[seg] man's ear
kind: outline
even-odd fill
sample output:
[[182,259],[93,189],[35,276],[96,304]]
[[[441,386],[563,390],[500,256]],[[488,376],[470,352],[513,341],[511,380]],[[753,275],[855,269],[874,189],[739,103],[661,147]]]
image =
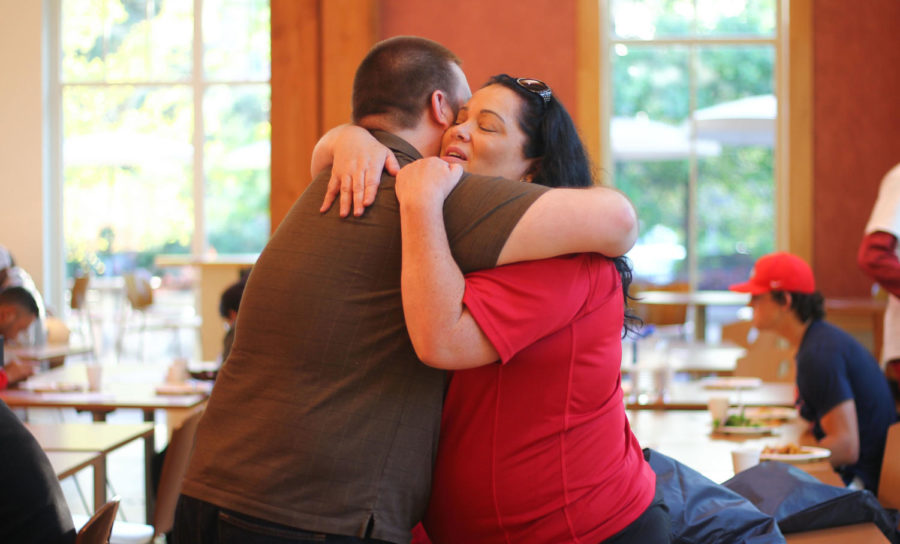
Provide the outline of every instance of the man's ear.
[[429,112],[433,120],[445,130],[451,126],[455,120],[455,114],[450,102],[448,95],[442,90],[435,90],[431,95]]

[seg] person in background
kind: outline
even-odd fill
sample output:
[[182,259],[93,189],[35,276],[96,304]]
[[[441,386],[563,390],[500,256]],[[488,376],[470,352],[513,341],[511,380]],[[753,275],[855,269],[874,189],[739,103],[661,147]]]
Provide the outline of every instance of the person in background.
[[[0,292],[0,338],[4,340],[16,337],[36,320],[39,311],[33,296],[25,289],[21,287],[8,287]],[[9,385],[25,379],[34,373],[34,368],[29,364],[16,361],[4,346],[0,346],[3,353],[3,368],[0,368],[0,389],[4,389]]]
[[246,275],[224,290],[220,298],[219,312],[221,317],[226,321],[227,330],[223,340],[223,349],[221,360],[223,363],[228,357],[234,340],[235,328],[234,326],[236,321],[241,300],[246,283]]
[[[234,345],[218,376],[199,427],[176,514],[175,540],[195,544],[207,542],[409,542],[411,528],[421,519],[427,504],[445,386],[445,373],[419,363],[404,327],[400,286],[400,222],[393,175],[384,175],[371,207],[349,219],[336,210],[320,211],[332,173],[323,169],[294,204],[261,253],[249,277],[238,314]],[[466,176],[447,203],[447,221],[457,259],[466,272],[503,263],[589,250],[621,255],[633,245],[637,228],[633,207],[621,193],[605,188],[549,189],[496,178]],[[456,56],[438,43],[415,37],[397,37],[377,43],[359,66],[353,84],[353,119],[390,147],[402,163],[438,153],[442,135],[471,93]],[[547,218],[557,218],[558,228],[546,229]]]
[[57,476],[47,456],[34,437],[7,405],[0,400],[0,521],[0,542],[22,544],[70,544],[75,542],[76,531]]
[[824,299],[817,290],[812,270],[800,257],[784,252],[778,252],[761,257],[756,263],[749,281],[730,286],[731,291],[751,293],[750,305],[753,310],[753,324],[757,329],[773,331],[788,341],[796,350],[796,379],[800,415],[812,423],[801,439],[801,444],[821,446],[831,451],[830,461],[845,483],[855,488],[865,488],[876,494],[888,427],[896,421],[897,413],[887,382],[872,354],[848,333],[825,321]]
[[21,287],[27,290],[32,295],[38,308],[38,313],[36,318],[28,328],[24,330],[19,338],[6,338],[10,341],[17,341],[26,345],[44,345],[46,341],[46,333],[44,323],[47,314],[42,296],[31,276],[26,270],[16,265],[12,256],[6,247],[0,245],[0,290],[10,287]]
[[900,388],[897,383],[900,378],[900,264],[898,242],[900,235],[900,163],[891,169],[882,180],[876,202],[874,206],[858,251],[857,260],[859,267],[874,280],[888,293],[888,300],[884,320],[884,329],[881,362],[896,402],[900,403]]

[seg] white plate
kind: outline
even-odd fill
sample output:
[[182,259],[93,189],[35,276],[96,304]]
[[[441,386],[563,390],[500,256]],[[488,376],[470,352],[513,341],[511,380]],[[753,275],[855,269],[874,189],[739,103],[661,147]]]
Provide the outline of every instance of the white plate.
[[786,420],[795,419],[798,415],[797,410],[793,408],[772,406],[763,406],[759,407],[745,407],[744,411],[744,415],[748,418],[755,420]]
[[768,460],[788,462],[798,462],[818,460],[830,457],[830,450],[825,448],[806,446],[802,446],[804,453],[794,454],[761,453],[760,460]]
[[720,426],[715,428],[716,431],[721,433],[728,434],[753,435],[768,434],[773,431],[774,427],[768,426]]
[[702,379],[703,387],[709,389],[747,389],[759,387],[762,383],[761,378],[749,377],[714,377]]

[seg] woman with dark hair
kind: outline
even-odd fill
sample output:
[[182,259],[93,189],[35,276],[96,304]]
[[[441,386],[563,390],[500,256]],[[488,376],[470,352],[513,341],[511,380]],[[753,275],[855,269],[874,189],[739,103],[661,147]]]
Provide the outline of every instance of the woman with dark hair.
[[402,285],[405,320],[416,352],[425,364],[454,371],[446,396],[430,503],[424,525],[433,542],[669,542],[668,511],[656,489],[656,478],[627,422],[620,379],[621,339],[626,323],[627,290],[631,279],[628,261],[594,254],[577,254],[504,266],[463,276],[450,254],[442,213],[443,202],[464,171],[575,189],[593,185],[589,162],[571,119],[548,86],[537,80],[499,75],[474,94],[443,138],[440,158],[421,159],[399,171],[395,192],[400,203],[403,254]]

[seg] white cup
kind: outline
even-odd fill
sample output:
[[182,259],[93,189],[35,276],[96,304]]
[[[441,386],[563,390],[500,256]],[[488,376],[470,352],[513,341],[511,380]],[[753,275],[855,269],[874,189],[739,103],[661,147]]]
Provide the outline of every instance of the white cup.
[[184,383],[188,379],[189,375],[187,364],[187,360],[183,358],[175,358],[168,369],[166,380],[167,383],[176,384]]
[[735,474],[759,464],[761,450],[758,448],[748,448],[739,448],[732,451],[733,466]]
[[708,409],[712,417],[714,426],[724,425],[726,419],[730,401],[729,397],[725,396],[711,396],[708,401]]
[[85,365],[88,383],[88,389],[91,391],[98,391],[101,389],[102,377],[102,366],[99,364],[89,364]]

